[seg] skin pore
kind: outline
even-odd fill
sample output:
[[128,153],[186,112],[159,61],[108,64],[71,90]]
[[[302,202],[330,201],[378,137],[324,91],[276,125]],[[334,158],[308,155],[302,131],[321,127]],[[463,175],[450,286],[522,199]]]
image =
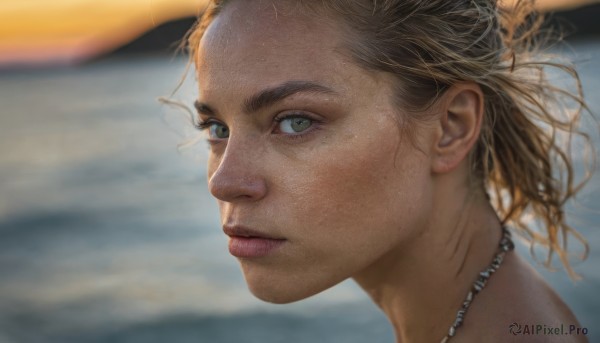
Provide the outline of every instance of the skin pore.
[[[197,104],[201,121],[209,134],[210,153],[208,173],[210,191],[218,200],[223,225],[247,227],[286,241],[274,252],[261,258],[238,258],[250,291],[260,299],[275,303],[289,303],[314,295],[351,277],[361,286],[388,317],[400,342],[437,342],[445,335],[476,275],[490,263],[500,240],[500,222],[481,190],[471,187],[467,157],[478,138],[483,114],[483,93],[476,84],[466,83],[453,85],[427,113],[433,119],[412,127],[415,142],[402,135],[397,125],[410,125],[394,100],[394,79],[388,74],[364,70],[342,53],[345,33],[318,17],[295,9],[285,1],[233,1],[212,21],[201,41],[197,61],[199,96]],[[516,338],[507,333],[511,322],[559,324],[577,324],[575,317],[549,287],[515,253],[510,253],[503,265],[476,299],[452,342],[506,342]]]

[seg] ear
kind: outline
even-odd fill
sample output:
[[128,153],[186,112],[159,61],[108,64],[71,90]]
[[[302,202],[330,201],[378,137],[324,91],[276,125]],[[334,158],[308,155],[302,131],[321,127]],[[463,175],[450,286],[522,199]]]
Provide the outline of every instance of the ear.
[[484,97],[481,88],[476,83],[462,83],[453,85],[450,89],[449,88],[440,100],[442,114],[439,118],[437,124],[437,134],[434,149],[432,169],[433,173],[446,173],[451,171],[457,167],[465,158],[478,140],[484,113]]

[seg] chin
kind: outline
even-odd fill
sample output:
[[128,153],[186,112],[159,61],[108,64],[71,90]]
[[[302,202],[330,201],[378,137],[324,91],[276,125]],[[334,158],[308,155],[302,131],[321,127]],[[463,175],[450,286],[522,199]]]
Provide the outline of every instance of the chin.
[[291,303],[305,299],[317,294],[335,285],[337,283],[328,283],[324,284],[315,280],[308,280],[298,275],[285,277],[278,277],[274,275],[275,273],[260,274],[260,275],[255,274],[243,273],[249,290],[256,298],[269,303],[278,304],[286,304]]
[[277,292],[273,292],[261,290],[257,290],[249,287],[250,292],[257,298],[265,302],[276,304],[287,304],[292,303],[306,298],[304,297],[294,297],[287,293]]
[[269,285],[258,285],[248,282],[247,283],[249,291],[257,298],[265,302],[276,304],[287,304],[299,301],[307,298],[320,292],[321,291],[313,292],[307,292],[306,288],[299,284],[290,287],[286,287],[283,285],[274,283]]

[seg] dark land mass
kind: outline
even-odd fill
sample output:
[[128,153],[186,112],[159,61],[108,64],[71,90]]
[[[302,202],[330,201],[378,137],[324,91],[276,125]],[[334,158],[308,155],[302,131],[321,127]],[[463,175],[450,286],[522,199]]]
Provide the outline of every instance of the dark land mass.
[[[147,32],[135,40],[115,50],[112,54],[158,53],[174,53],[188,30],[192,27],[196,20],[195,18],[189,17],[165,23]],[[551,15],[551,25],[560,25],[567,35],[566,39],[569,41],[574,41],[596,37],[600,37],[600,4],[595,4],[572,10],[557,12]]]
[[567,35],[566,38],[569,41],[573,41],[589,39],[600,37],[600,15],[600,4],[594,4],[567,11],[557,12],[550,15],[550,23],[554,24],[558,23],[565,30]]
[[196,21],[196,18],[192,17],[180,19],[162,24],[144,34],[133,41],[115,50],[112,54],[119,54],[152,53],[156,52],[163,53],[174,53],[186,34],[192,27]]

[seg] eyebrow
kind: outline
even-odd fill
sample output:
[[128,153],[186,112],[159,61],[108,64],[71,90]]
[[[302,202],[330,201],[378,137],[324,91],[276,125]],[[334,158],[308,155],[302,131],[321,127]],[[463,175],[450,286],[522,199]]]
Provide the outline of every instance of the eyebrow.
[[[254,113],[260,110],[284,99],[292,95],[299,93],[306,93],[332,95],[338,95],[335,91],[330,88],[311,81],[289,81],[274,87],[265,89],[254,95],[244,101],[244,113]],[[196,100],[194,104],[195,107],[199,113],[209,115],[215,115],[216,111],[206,104]]]

